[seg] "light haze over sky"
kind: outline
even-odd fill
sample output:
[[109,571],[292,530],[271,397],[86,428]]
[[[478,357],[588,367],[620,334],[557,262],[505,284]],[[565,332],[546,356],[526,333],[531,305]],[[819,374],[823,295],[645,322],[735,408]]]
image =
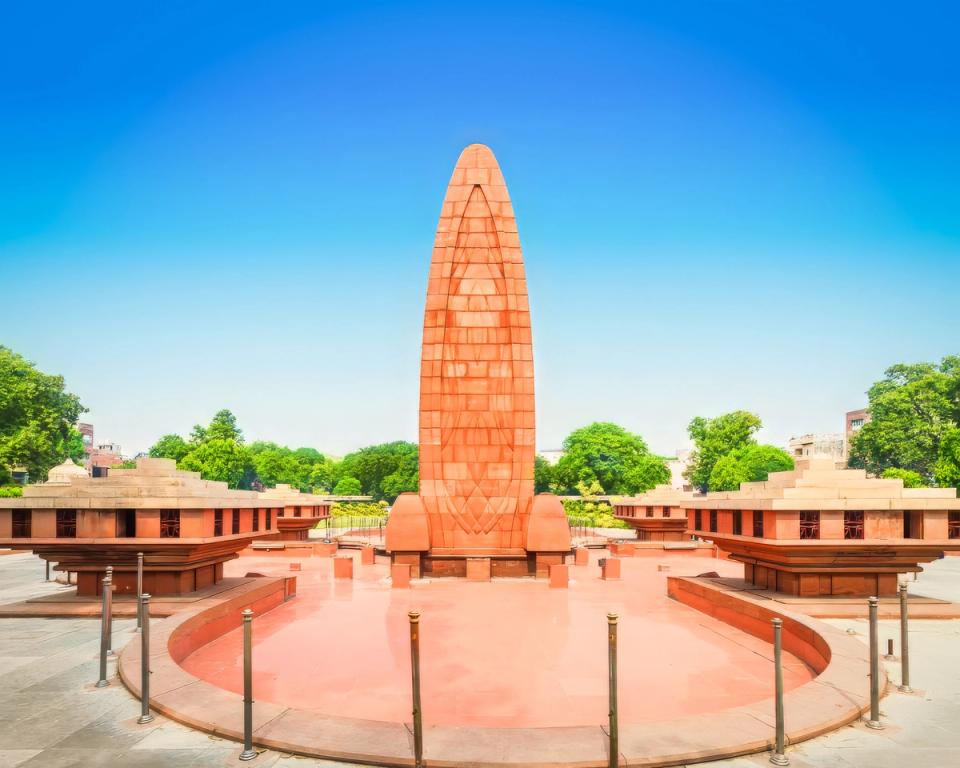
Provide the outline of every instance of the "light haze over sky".
[[641,434],[661,454],[685,445],[688,420],[743,407],[761,415],[770,443],[810,431],[841,431],[844,411],[865,405],[865,390],[893,362],[931,360],[960,350],[960,71],[955,4],[709,2],[615,3],[171,3],[11,4],[0,27],[0,341],[66,381],[87,407],[99,441],[115,440],[131,455],[168,431],[185,432],[224,406],[234,411],[247,436],[339,454],[374,442],[416,438],[420,339],[427,270],[443,192],[461,148],[474,141],[490,145],[502,166],[518,219],[532,307],[539,449],[557,448],[571,428],[609,419]]

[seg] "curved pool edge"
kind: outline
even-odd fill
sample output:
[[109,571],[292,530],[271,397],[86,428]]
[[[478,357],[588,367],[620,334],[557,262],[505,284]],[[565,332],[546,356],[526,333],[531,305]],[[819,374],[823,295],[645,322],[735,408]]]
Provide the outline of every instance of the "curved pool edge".
[[[784,648],[811,666],[819,674],[813,680],[787,692],[784,698],[788,745],[811,738],[857,720],[869,706],[869,662],[867,645],[828,625],[744,593],[730,591],[701,578],[669,577],[668,595],[688,606],[770,642],[770,618],[779,617],[784,620]],[[202,731],[236,741],[242,740],[242,697],[190,674],[177,663],[197,649],[241,625],[241,612],[248,607],[260,614],[288,600],[296,590],[294,577],[257,579],[226,594],[212,597],[151,627],[151,707],[163,715]],[[424,733],[424,758],[432,766],[485,766],[599,768],[608,765],[606,729],[598,726],[525,728],[427,727]],[[633,766],[667,766],[737,756],[771,749],[773,741],[773,699],[768,699],[749,705],[671,720],[620,725],[621,760]],[[293,754],[387,766],[413,766],[412,734],[406,723],[336,717],[311,710],[257,702],[254,707],[254,744]],[[137,698],[140,694],[140,643],[128,643],[118,662],[121,680]]]

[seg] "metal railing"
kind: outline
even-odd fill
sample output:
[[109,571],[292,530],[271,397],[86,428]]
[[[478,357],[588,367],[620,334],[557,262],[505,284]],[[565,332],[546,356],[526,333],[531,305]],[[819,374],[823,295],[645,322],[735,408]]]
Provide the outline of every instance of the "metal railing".
[[317,527],[324,532],[324,538],[331,539],[342,537],[358,538],[377,543],[383,543],[385,539],[385,531],[388,517],[371,515],[339,515],[327,518]]

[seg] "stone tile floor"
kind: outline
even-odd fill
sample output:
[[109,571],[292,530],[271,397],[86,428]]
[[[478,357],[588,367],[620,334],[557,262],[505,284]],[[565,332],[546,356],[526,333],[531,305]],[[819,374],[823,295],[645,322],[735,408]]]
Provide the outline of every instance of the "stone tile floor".
[[[96,690],[99,625],[94,619],[2,619],[0,627],[0,764],[4,768],[85,768],[89,766],[178,768],[238,765],[238,744],[197,732],[158,716],[150,725],[136,725],[140,705],[115,677],[114,662],[110,663],[111,686]],[[858,724],[787,749],[791,764],[800,768],[909,768],[944,767],[960,764],[960,664],[956,653],[960,645],[960,621],[914,621],[911,636],[911,680],[916,694],[892,693],[881,702],[886,728],[878,733]],[[64,588],[43,581],[44,563],[29,554],[0,557],[0,604],[54,592]],[[948,558],[931,565],[910,590],[960,601],[960,558]],[[335,766],[339,763],[264,751],[249,765],[269,768]],[[714,768],[750,768],[770,765],[766,754],[709,763]],[[134,637],[132,620],[115,621],[115,646],[119,647]],[[834,624],[866,637],[865,620],[832,620]],[[881,622],[881,644],[885,649],[886,637],[898,637],[897,622]],[[893,683],[901,679],[897,661],[885,663]]]

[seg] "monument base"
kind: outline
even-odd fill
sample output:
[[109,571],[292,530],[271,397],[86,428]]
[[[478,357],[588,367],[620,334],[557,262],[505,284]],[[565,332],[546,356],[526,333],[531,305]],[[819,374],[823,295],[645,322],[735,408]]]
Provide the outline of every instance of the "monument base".
[[533,498],[526,533],[526,547],[464,547],[434,546],[431,540],[430,523],[422,499],[415,493],[404,493],[397,497],[387,524],[385,547],[394,565],[409,565],[411,578],[438,577],[455,577],[479,579],[479,573],[491,577],[532,577],[548,579],[550,565],[561,565],[572,549],[569,527],[561,501],[551,494],[541,494]]
[[[473,550],[434,550],[427,552],[391,552],[391,565],[409,565],[411,578],[450,577],[468,578],[468,563],[473,562],[473,573],[477,573],[482,566],[484,574],[488,571],[490,578],[509,578],[532,577],[548,579],[550,565],[562,565],[568,552],[528,552],[524,550],[490,552]],[[476,561],[486,561],[483,565]]]

